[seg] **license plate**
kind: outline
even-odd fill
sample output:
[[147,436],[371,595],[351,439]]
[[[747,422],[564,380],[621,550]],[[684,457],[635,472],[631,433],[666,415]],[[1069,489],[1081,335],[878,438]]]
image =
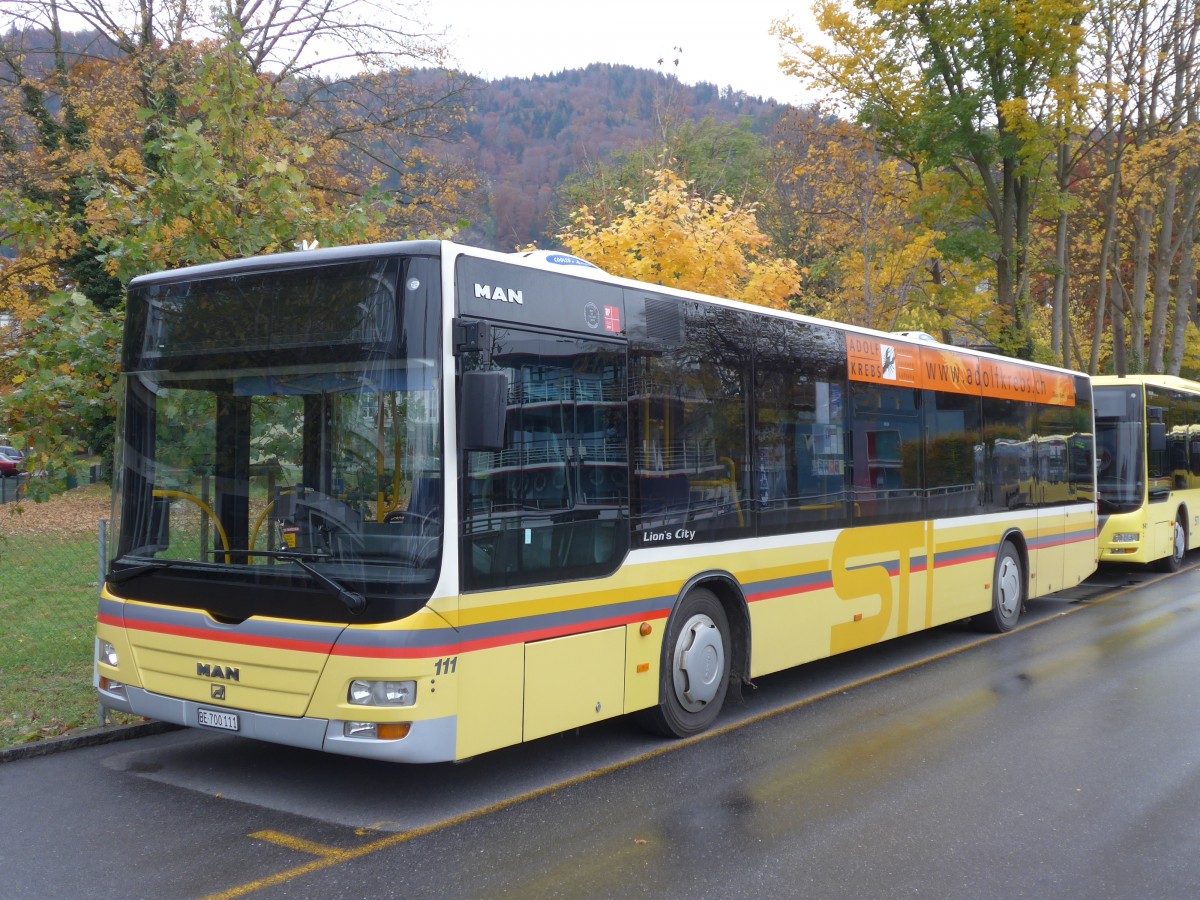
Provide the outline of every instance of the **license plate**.
[[239,720],[237,714],[200,708],[198,712],[198,725],[207,726],[232,731],[239,731]]

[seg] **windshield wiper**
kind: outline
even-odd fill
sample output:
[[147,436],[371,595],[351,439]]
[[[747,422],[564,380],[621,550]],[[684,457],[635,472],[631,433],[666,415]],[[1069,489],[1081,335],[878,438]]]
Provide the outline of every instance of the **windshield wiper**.
[[[366,599],[360,594],[349,590],[333,579],[311,566],[305,559],[323,560],[329,559],[329,555],[317,552],[289,551],[256,551],[252,555],[281,559],[294,562],[316,581],[320,585],[342,602],[350,612],[356,614],[364,610],[367,604]],[[198,561],[180,560],[156,560],[117,571],[109,571],[106,575],[107,582],[116,585],[132,579],[148,572],[162,570],[186,563],[195,565]],[[225,555],[228,551],[209,551],[215,554]]]
[[151,571],[162,570],[180,564],[184,560],[157,560],[136,565],[119,571],[109,570],[106,574],[106,581],[112,584],[119,584]]
[[360,594],[347,589],[332,578],[314,568],[306,560],[326,560],[330,558],[328,554],[323,553],[287,550],[283,551],[256,551],[251,552],[255,556],[261,556],[294,562],[318,583],[336,597],[353,615],[362,612],[367,604],[366,599]]

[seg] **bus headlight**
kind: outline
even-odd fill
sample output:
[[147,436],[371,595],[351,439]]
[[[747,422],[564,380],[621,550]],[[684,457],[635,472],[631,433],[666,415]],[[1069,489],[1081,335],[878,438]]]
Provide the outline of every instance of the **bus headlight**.
[[112,667],[118,667],[119,663],[119,658],[115,648],[109,641],[101,640],[99,644],[98,661]]
[[1138,541],[1141,536],[1137,533],[1114,533],[1111,539],[1113,543],[1134,543]]
[[355,705],[400,707],[411,706],[415,701],[416,681],[389,681],[353,680],[348,691],[348,702]]

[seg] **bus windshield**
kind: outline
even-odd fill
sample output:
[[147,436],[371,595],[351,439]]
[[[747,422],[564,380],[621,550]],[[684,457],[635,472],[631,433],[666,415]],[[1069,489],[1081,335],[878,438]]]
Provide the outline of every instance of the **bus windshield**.
[[[382,622],[416,609],[430,595],[439,571],[442,542],[441,491],[443,467],[436,260],[394,258],[167,283],[131,285],[129,316],[139,329],[127,338],[116,510],[117,534],[109,579],[131,598],[163,599],[239,621],[256,614],[338,621],[352,615]],[[220,307],[235,297],[242,314],[229,316]]]
[[1094,391],[1099,507],[1102,514],[1130,512],[1141,507],[1145,499],[1146,482],[1145,449],[1146,432],[1143,417],[1140,386],[1095,386]]

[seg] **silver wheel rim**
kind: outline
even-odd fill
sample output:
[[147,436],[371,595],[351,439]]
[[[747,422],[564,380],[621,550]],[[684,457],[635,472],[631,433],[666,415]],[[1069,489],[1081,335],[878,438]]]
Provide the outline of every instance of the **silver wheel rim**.
[[681,630],[674,650],[672,672],[675,694],[682,706],[689,712],[696,712],[702,709],[715,698],[719,690],[724,670],[724,649],[721,634],[711,618],[702,614],[696,614],[689,618]]
[[1002,615],[1006,620],[1018,615],[1021,597],[1020,566],[1011,555],[1007,555],[1001,560],[997,576],[998,605]]
[[1174,557],[1181,562],[1185,554],[1185,536],[1184,529],[1181,522],[1177,519],[1174,524],[1173,544]]

